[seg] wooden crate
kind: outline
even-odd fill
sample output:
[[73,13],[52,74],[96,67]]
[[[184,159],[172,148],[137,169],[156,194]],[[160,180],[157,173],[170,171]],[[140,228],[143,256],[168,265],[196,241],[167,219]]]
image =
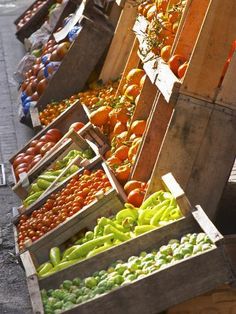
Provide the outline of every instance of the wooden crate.
[[236,289],[228,285],[225,285],[213,291],[195,298],[171,308],[167,312],[167,314],[183,314],[181,313],[190,314],[210,314],[208,313],[217,314],[236,314]]
[[[165,63],[161,59],[158,63],[158,75],[155,83],[165,97],[166,101],[175,106],[180,93],[187,95],[211,102],[215,100],[218,91],[218,87],[222,74],[223,69],[232,43],[235,39],[236,31],[236,22],[232,15],[236,7],[235,3],[229,0],[223,2],[219,0],[213,1],[206,0],[202,1],[200,6],[198,0],[194,0],[189,2],[185,12],[181,30],[174,44],[172,54],[183,54],[189,61],[189,65],[184,77],[181,81],[176,77]],[[218,19],[219,15],[222,18]]]
[[9,161],[11,165],[11,167],[14,183],[16,184],[17,182],[12,164],[15,158],[18,154],[26,151],[29,147],[32,140],[35,140],[46,134],[47,131],[52,128],[57,128],[61,131],[64,136],[68,131],[72,123],[77,122],[82,122],[86,125],[78,133],[84,138],[95,144],[98,148],[99,152],[102,154],[106,152],[109,148],[108,141],[107,139],[101,132],[98,128],[93,126],[89,121],[88,123],[88,118],[83,106],[78,102],[77,103],[68,108],[65,112],[56,119],[48,126],[44,128],[28,142],[26,143],[24,147],[11,157]]
[[[95,212],[95,221],[100,215],[100,207],[109,212],[109,211],[117,208],[117,207],[121,208],[126,200],[126,196],[123,189],[109,169],[104,162],[100,159],[96,159],[91,163],[84,168],[93,170],[98,169],[103,169],[110,181],[112,188],[101,198],[86,206],[80,211],[52,230],[36,241],[31,244],[27,248],[31,253],[32,251],[41,263],[42,258],[43,259],[47,258],[50,249],[52,245],[56,245],[60,239],[60,244],[67,240],[70,236],[72,231],[76,233],[75,230],[77,230],[76,224],[78,221],[82,221],[86,217],[94,212]],[[40,198],[37,202],[33,204],[24,211],[24,214],[29,215],[35,210],[40,208],[47,200],[50,196],[50,194],[58,192],[68,184],[69,178],[67,180],[61,183],[58,187],[54,189],[42,198]],[[22,208],[19,208],[20,213],[13,218],[13,222],[15,226],[18,224],[22,211],[23,212]],[[74,175],[82,173],[84,169],[81,169],[76,173]],[[87,223],[84,225],[87,226]]]
[[[82,14],[81,23],[82,29],[72,44],[68,52],[62,61],[58,69],[48,83],[47,87],[35,105],[40,111],[49,103],[53,101],[59,101],[68,98],[72,95],[77,93],[83,89],[90,75],[97,65],[103,58],[112,38],[114,30],[112,25],[100,11],[90,6],[90,18]],[[27,115],[22,117],[21,122],[31,127],[30,114],[28,113]],[[70,73],[70,80],[68,85],[68,73]]]
[[[99,155],[96,145],[95,148],[93,144],[85,140],[77,133],[73,132],[70,136],[70,138],[57,149],[48,156],[46,155],[44,160],[30,170],[24,178],[23,180],[19,180],[13,187],[12,190],[17,194],[20,199],[24,200],[28,196],[29,190],[29,186],[37,180],[38,176],[49,169],[53,169],[56,162],[61,160],[72,150],[80,150],[82,151],[90,148],[94,151],[94,156],[91,160],[83,159],[79,156],[73,163],[74,164],[80,167],[82,167],[94,161]],[[55,186],[55,182],[51,182],[52,187]],[[45,193],[49,191],[48,188]],[[73,164],[71,163],[70,166]],[[43,197],[43,195],[40,196]]]
[[[57,71],[50,80],[46,90],[44,92],[37,103],[37,107],[40,108],[46,103],[53,101],[51,100],[58,101],[67,98],[74,94],[79,92],[84,86],[91,73],[107,48],[113,35],[113,29],[110,23],[106,19],[104,15],[98,14],[94,10],[94,16],[93,21],[84,16],[81,21],[82,29],[72,45]],[[68,73],[70,73],[70,80],[68,85]]]
[[[170,173],[162,177],[162,184],[159,189],[163,189],[166,191],[170,191],[175,198],[177,202],[180,207],[183,214],[187,216],[190,212],[191,206],[184,192],[178,184]],[[66,232],[67,238],[63,235],[64,242],[68,240],[77,234],[81,231],[85,229],[89,229],[94,226],[98,217],[102,217],[103,214],[108,218],[111,214],[115,214],[118,211],[123,208],[123,204],[118,204],[120,205],[113,208],[104,208],[104,204],[99,210],[99,215],[96,215],[96,219],[94,221],[94,216],[90,215],[87,220],[77,221],[73,228],[70,227]],[[32,246],[28,248],[30,253],[32,256],[35,269],[42,263],[48,260],[48,255],[43,253],[43,258],[40,253],[38,253],[39,246],[34,247]],[[50,243],[51,246],[60,245],[63,250],[66,246],[61,242],[59,243],[57,238],[53,243]],[[67,270],[63,270],[59,273],[65,274]],[[25,268],[27,272],[27,263],[25,263]],[[23,253],[23,256],[27,256],[27,253]],[[57,277],[57,274],[54,275]],[[115,246],[113,249],[115,250]],[[39,250],[43,250],[42,248]]]
[[[111,79],[115,79],[119,78],[124,69],[126,63],[129,55],[134,38],[135,37],[132,31],[132,28],[136,19],[137,9],[133,2],[126,2],[123,7],[118,21],[116,26],[115,33],[106,57],[102,70],[100,74],[100,78],[105,82],[109,81]],[[120,8],[120,6],[117,7]],[[119,9],[118,12],[119,15]]]
[[[48,15],[48,11],[51,6],[55,3],[55,0],[47,0],[28,22],[16,32],[16,37],[23,43],[25,38],[27,38],[38,29],[39,29],[44,22],[47,15]],[[32,8],[33,6],[37,1],[38,0],[36,0],[13,22],[16,26],[22,17],[23,18],[26,12]]]
[[[111,311],[115,313],[158,313],[166,309],[175,304],[182,302],[202,293],[209,291],[223,283],[231,283],[236,280],[229,261],[231,257],[235,259],[235,256],[225,255],[224,251],[226,246],[220,234],[209,220],[199,205],[191,215],[176,222],[138,237],[114,248],[108,250],[100,254],[71,267],[66,271],[55,274],[47,278],[38,280],[33,265],[30,255],[26,252],[22,257],[23,263],[28,264],[27,273],[27,280],[31,298],[35,313],[43,313],[42,303],[41,298],[39,293],[40,289],[55,289],[66,279],[73,279],[75,275],[84,278],[90,275],[94,272],[109,267],[111,263],[118,259],[126,260],[132,255],[137,255],[142,251],[148,251],[158,248],[173,238],[179,238],[185,234],[191,232],[199,232],[203,230],[210,236],[217,246],[216,248],[204,253],[193,256],[170,266],[160,271],[157,271],[146,277],[127,285],[121,287],[109,293],[75,307],[64,313],[89,313],[93,311],[97,313],[110,313]],[[38,301],[38,308],[34,306]],[[209,263],[212,259],[215,263]],[[137,302],[137,294],[140,298]],[[166,279],[171,277],[171,281]],[[235,245],[233,253],[235,254]]]
[[218,204],[231,171],[235,158],[236,144],[234,140],[236,129],[236,118],[235,111],[224,107],[203,101],[194,98],[181,95],[178,100],[173,113],[165,135],[153,170],[149,187],[148,194],[153,193],[156,189],[160,176],[168,171],[171,171],[188,195],[191,202],[195,204],[201,202],[206,210],[208,215],[213,219],[216,213]]

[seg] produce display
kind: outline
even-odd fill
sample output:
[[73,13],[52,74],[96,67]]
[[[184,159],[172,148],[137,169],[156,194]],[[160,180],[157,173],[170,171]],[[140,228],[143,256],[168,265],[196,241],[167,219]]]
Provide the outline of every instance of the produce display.
[[54,229],[68,218],[79,212],[82,208],[96,200],[96,193],[101,192],[106,193],[111,189],[111,185],[104,171],[101,169],[91,171],[86,168],[82,173],[75,175],[63,189],[55,194],[51,194],[43,206],[38,209],[33,211],[30,215],[21,215],[17,226],[19,250],[23,250],[25,247],[25,242],[34,242],[40,238],[49,231]]
[[60,130],[53,128],[55,129],[49,129],[45,135],[36,140],[32,140],[29,147],[25,152],[18,154],[15,158],[13,162],[13,167],[16,179],[18,181],[21,173],[27,173],[31,169],[41,160],[43,156],[49,152],[62,137]]
[[40,1],[36,1],[32,8],[33,9],[27,10],[25,14],[20,20],[17,24],[17,30],[18,30],[24,26],[35,14],[46,2],[46,0],[38,0]]
[[63,100],[59,102],[53,102],[47,105],[44,110],[42,110],[39,114],[39,118],[42,125],[45,126],[49,125],[52,122],[63,112],[69,107],[75,103],[76,99],[80,98],[77,96],[79,95],[74,95],[67,99]]
[[[114,217],[107,218],[103,217],[99,218],[97,224],[92,231],[87,232],[74,243],[74,245],[69,247],[62,253],[58,247],[51,249],[50,258],[50,262],[46,262],[38,268],[38,273],[39,277],[44,277],[74,264],[86,258],[89,258],[109,248],[136,237],[144,233],[166,225],[182,217],[182,214],[173,196],[169,192],[165,192],[161,190],[151,195],[138,209],[128,203],[124,209],[119,211]],[[54,252],[57,251],[57,262],[54,261]]]
[[64,41],[57,44],[54,40],[50,40],[43,46],[41,56],[36,59],[35,63],[29,71],[25,73],[25,79],[21,86],[21,98],[23,109],[24,114],[28,113],[30,106],[31,101],[38,101],[39,98],[43,93],[47,86],[49,81],[54,73],[56,72],[60,65],[61,61],[67,53],[71,45],[71,44],[68,40],[64,40]]
[[62,284],[57,289],[41,290],[41,295],[44,307],[45,313],[50,314],[54,313],[57,314],[61,313],[87,301],[93,299],[125,285],[132,284],[134,281],[142,279],[149,275],[162,270],[168,267],[173,266],[181,260],[185,260],[192,256],[206,252],[216,247],[215,245],[205,233],[190,233],[183,236],[180,240],[176,239],[172,239],[165,245],[148,253],[146,252],[141,252],[139,256],[132,256],[125,262],[121,260],[114,261],[108,269],[97,271],[89,277],[84,278],[76,277],[72,280],[64,280]]
[[94,157],[94,154],[91,148],[89,148],[83,151],[79,150],[72,150],[61,160],[56,161],[53,167],[43,172],[29,187],[29,193],[27,197],[23,202],[24,207],[28,207],[38,199],[52,184],[59,176],[61,176],[57,183],[60,183],[65,180],[73,174],[78,171],[80,167],[76,164],[71,165],[65,172],[65,168],[72,163],[75,158],[79,156],[83,159],[90,159]]

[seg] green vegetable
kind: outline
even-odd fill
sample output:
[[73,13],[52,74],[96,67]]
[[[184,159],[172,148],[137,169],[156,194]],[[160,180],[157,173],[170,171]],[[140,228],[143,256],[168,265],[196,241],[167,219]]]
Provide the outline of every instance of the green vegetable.
[[61,259],[61,253],[59,248],[57,247],[53,247],[52,249],[51,247],[50,254],[50,260],[53,265],[54,266],[55,266],[60,263]]
[[53,182],[57,177],[57,175],[53,175],[52,173],[49,175],[47,175],[43,174],[39,176],[37,181],[36,181],[38,186],[40,186],[38,183],[39,180],[41,180],[49,182]]
[[152,207],[159,204],[160,201],[159,200],[160,195],[164,193],[161,189],[160,191],[154,193],[143,202],[140,208],[141,209],[147,209],[148,207]]
[[109,234],[98,238],[96,238],[83,244],[78,246],[78,248],[73,251],[73,252],[69,254],[68,259],[68,260],[72,260],[77,258],[85,256],[92,250],[96,247],[99,246],[103,245],[106,242],[114,238],[114,236],[113,234]]
[[41,276],[45,274],[53,268],[53,265],[50,263],[48,262],[44,264],[44,265],[39,272],[38,275]]
[[31,184],[30,190],[33,192],[39,192],[42,190],[38,187],[37,183],[32,183],[34,184]]
[[165,206],[161,207],[151,219],[150,222],[150,224],[154,226],[158,226],[159,224],[159,220],[160,222],[161,218],[167,207],[168,206],[163,205]]
[[122,222],[126,219],[126,218],[131,217],[135,220],[137,220],[138,216],[138,210],[135,208],[127,208],[125,209],[124,209],[120,211],[116,214],[116,220],[121,223]]
[[112,244],[108,244],[106,243],[102,246],[94,249],[88,253],[87,258],[93,257],[94,256],[104,251],[113,246]]
[[75,246],[72,246],[67,249],[63,252],[62,259],[63,260],[67,258],[67,255],[68,257],[70,253],[74,251],[72,250],[75,250],[77,247],[77,245],[73,245]]
[[70,266],[71,266],[79,261],[81,259],[71,259],[68,261],[62,262],[58,264],[54,267],[54,271],[59,271]]
[[85,286],[88,288],[92,289],[93,288],[97,285],[97,280],[93,277],[87,277],[84,282],[85,282]]
[[38,191],[40,192],[36,192],[32,194],[23,201],[24,206],[28,206],[37,200],[44,191]]
[[38,179],[37,182],[38,187],[44,190],[46,190],[51,184],[52,183],[48,181],[43,179]]
[[130,237],[125,234],[114,227],[110,225],[106,225],[104,229],[104,233],[105,235],[110,234],[114,234],[114,237],[119,240],[122,241],[126,241],[130,239]]

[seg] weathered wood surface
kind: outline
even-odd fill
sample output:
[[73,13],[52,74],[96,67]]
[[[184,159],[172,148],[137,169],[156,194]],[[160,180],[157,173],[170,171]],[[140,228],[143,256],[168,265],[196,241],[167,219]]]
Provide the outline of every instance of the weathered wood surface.
[[[30,37],[30,35],[40,28],[44,21],[44,20],[48,13],[48,9],[51,8],[49,7],[55,3],[55,0],[47,0],[43,6],[37,11],[27,23],[18,30],[16,32],[16,37],[22,42],[24,42],[24,39]],[[25,14],[29,9],[31,9],[36,1],[18,18],[17,18],[15,22],[14,22],[16,25]]]
[[236,2],[229,0],[222,1],[220,0],[215,0],[210,2],[207,12],[194,48],[187,72],[180,90],[179,92],[197,97],[210,102],[215,99],[218,86],[222,73],[223,68],[228,56],[229,51],[232,43],[235,39],[236,31],[236,20],[234,16],[236,9]]
[[[51,102],[52,100],[59,101],[79,92],[84,86],[91,73],[99,61],[108,46],[113,35],[113,27],[105,18],[98,14],[92,21],[84,16],[82,20],[82,29],[64,58],[58,70],[53,76],[44,92],[37,103],[39,109],[47,103]],[[70,84],[68,84],[68,71],[70,74]]]
[[236,65],[236,51],[235,51],[230,62],[224,78],[222,84],[219,89],[215,102],[220,105],[236,110],[236,91],[235,87],[233,83],[234,82],[236,81],[235,71]]
[[236,148],[234,138],[236,127],[236,117],[232,110],[227,110],[222,107],[181,95],[177,103],[160,151],[158,155],[156,163],[152,173],[152,179],[148,190],[148,194],[152,193],[156,190],[155,186],[158,184],[159,178],[167,172],[172,172],[174,176],[184,189],[192,204],[200,204],[206,209],[206,213],[212,218],[216,215],[217,206],[231,170],[235,157]]
[[116,95],[117,96],[123,94],[123,88],[126,83],[126,77],[130,70],[139,66],[140,62],[140,58],[139,58],[137,53],[139,45],[139,43],[137,39],[135,37],[132,48],[129,55],[128,59],[123,72],[122,75],[122,77],[117,90]]
[[[157,91],[156,97],[154,101],[152,110],[150,113],[146,128],[141,145],[139,149],[138,153],[134,167],[132,171],[131,178],[147,182],[152,174],[153,168],[155,164],[157,156],[161,147],[163,139],[171,117],[173,109],[173,107],[165,101],[164,97],[159,93]],[[170,171],[166,169],[165,173],[163,171],[162,175],[168,172]],[[156,184],[154,190],[156,191],[157,186]]]
[[126,63],[131,49],[131,46],[133,42],[135,37],[132,28],[136,18],[137,9],[132,3],[126,2],[122,11],[116,27],[115,33],[108,52],[100,75],[100,79],[102,79],[104,83],[111,79],[115,79],[119,78],[124,69]]

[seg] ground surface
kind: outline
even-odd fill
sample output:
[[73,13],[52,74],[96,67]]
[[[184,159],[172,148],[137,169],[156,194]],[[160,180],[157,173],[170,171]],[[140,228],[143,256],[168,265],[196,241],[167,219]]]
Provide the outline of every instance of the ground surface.
[[[33,1],[25,0],[16,1],[12,0],[0,0],[0,163],[4,163],[7,167],[7,179],[9,185],[11,181],[10,170],[7,162],[9,158],[14,153],[33,135],[31,130],[18,122],[17,109],[17,100],[18,94],[17,89],[17,85],[11,77],[19,61],[23,55],[24,51],[22,44],[15,39],[15,27],[12,21]],[[2,237],[0,240],[0,313],[19,314],[27,314],[32,313],[24,273],[20,266],[15,263],[10,253],[14,253],[14,246],[11,221],[11,212],[12,206],[16,206],[18,202],[18,198],[14,195],[9,187],[0,187],[0,229]]]

